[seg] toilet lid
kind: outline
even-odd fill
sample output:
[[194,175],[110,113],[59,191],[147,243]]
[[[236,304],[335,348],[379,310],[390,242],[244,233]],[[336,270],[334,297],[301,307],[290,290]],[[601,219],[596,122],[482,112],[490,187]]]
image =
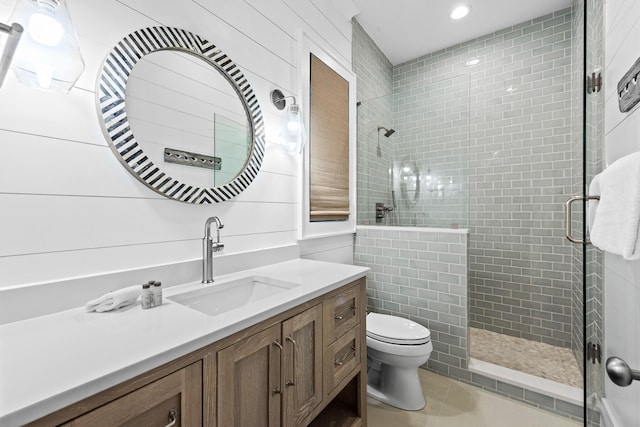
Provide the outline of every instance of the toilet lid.
[[367,336],[387,343],[407,345],[414,345],[423,344],[430,341],[430,330],[419,324],[404,318],[376,313],[369,313],[366,318],[366,322]]

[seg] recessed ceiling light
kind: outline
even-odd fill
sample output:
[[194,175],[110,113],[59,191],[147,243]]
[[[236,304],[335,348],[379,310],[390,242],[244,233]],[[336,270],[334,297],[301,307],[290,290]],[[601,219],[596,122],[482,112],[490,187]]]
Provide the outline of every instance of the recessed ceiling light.
[[450,15],[451,19],[457,20],[462,18],[468,15],[468,14],[471,10],[471,6],[465,4],[463,5],[457,6],[451,13]]
[[467,66],[474,66],[479,64],[480,63],[480,59],[478,58],[473,58],[469,60],[466,63]]

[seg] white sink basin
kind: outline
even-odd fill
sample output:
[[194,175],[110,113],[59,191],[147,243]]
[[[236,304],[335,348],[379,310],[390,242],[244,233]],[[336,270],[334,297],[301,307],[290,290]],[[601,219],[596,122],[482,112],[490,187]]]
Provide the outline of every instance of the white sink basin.
[[251,275],[219,284],[215,282],[202,288],[168,297],[168,299],[206,314],[214,316],[261,301],[283,292],[296,288],[300,284],[278,280],[263,276]]

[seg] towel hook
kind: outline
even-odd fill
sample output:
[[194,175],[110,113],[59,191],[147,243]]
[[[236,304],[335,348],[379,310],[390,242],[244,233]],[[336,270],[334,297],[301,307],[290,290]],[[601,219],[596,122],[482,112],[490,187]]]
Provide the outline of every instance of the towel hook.
[[565,204],[566,209],[565,224],[565,230],[566,238],[570,241],[574,243],[581,244],[589,244],[592,242],[588,239],[582,240],[572,237],[571,221],[572,213],[572,206],[573,202],[580,200],[582,201],[587,200],[600,200],[600,196],[574,196],[569,199]]

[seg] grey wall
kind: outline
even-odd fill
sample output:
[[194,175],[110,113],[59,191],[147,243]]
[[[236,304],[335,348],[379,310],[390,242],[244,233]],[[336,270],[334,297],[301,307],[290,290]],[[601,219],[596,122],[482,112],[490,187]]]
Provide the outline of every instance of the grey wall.
[[[437,352],[427,366],[445,375],[467,382],[472,383],[480,387],[547,410],[577,419],[581,419],[582,413],[581,407],[547,396],[493,379],[471,371],[466,368],[466,360],[464,356],[466,336],[466,328],[463,323],[461,329],[457,329],[458,321],[465,321],[462,314],[451,315],[459,312],[461,306],[456,304],[463,302],[462,298],[452,304],[444,302],[439,298],[446,298],[445,291],[430,289],[430,286],[445,286],[445,283],[439,282],[435,279],[428,279],[425,275],[438,274],[437,267],[425,262],[419,265],[415,259],[411,266],[411,245],[415,245],[420,242],[420,236],[429,236],[411,228],[407,228],[393,236],[394,231],[383,228],[372,235],[369,231],[364,235],[362,227],[358,227],[356,238],[354,261],[358,264],[371,266],[373,270],[368,279],[368,298],[369,308],[378,311],[398,314],[411,317],[418,320],[434,330],[434,342]],[[500,109],[500,102],[512,102],[510,98],[502,99],[496,95],[488,106],[477,105],[486,99],[474,94],[474,90],[478,91],[484,87],[493,87],[495,91],[500,92],[496,87],[498,83],[489,84],[487,80],[493,72],[505,79],[504,74],[496,72],[496,68],[505,67],[510,69],[504,72],[515,72],[508,63],[499,65],[495,63],[515,47],[505,48],[507,44],[512,45],[518,37],[513,38],[513,33],[520,34],[527,39],[530,33],[531,43],[516,47],[515,50],[528,46],[533,51],[529,52],[520,52],[524,55],[532,55],[529,60],[532,74],[528,79],[536,78],[541,82],[537,83],[531,80],[526,81],[529,86],[540,84],[542,87],[531,88],[532,93],[538,94],[531,101],[531,109],[536,111],[543,110],[536,114],[544,114],[544,108],[553,108],[538,104],[545,95],[545,85],[550,83],[553,88],[555,80],[567,80],[562,85],[564,90],[569,78],[561,76],[556,78],[548,76],[546,81],[542,82],[544,70],[533,69],[535,61],[541,61],[537,64],[540,68],[548,66],[544,64],[545,49],[542,45],[544,39],[555,39],[557,26],[558,33],[562,33],[563,40],[555,42],[560,44],[562,52],[568,55],[565,47],[569,42],[565,40],[566,34],[566,23],[568,11],[564,11],[556,16],[550,16],[540,19],[491,35],[429,55],[412,62],[417,70],[415,72],[407,69],[406,78],[415,80],[416,85],[421,85],[420,81],[433,78],[433,83],[422,83],[423,87],[429,86],[437,88],[440,82],[460,82],[466,80],[469,89],[467,93],[471,107],[469,120],[471,128],[470,137],[475,141],[476,147],[469,147],[470,157],[480,159],[483,154],[481,144],[487,144],[486,150],[491,150],[499,143],[502,133],[497,136],[497,131],[502,132],[502,127],[494,128],[495,123],[504,124],[503,120],[519,120],[514,118],[502,119],[502,115],[491,116],[490,110],[494,108]],[[363,137],[363,132],[372,132],[367,128],[363,130],[362,109],[368,100],[375,100],[369,111],[365,112],[368,116],[369,126],[378,125],[377,120],[385,120],[390,117],[391,105],[387,102],[388,96],[384,96],[386,89],[392,84],[393,76],[387,81],[378,74],[370,70],[379,69],[389,70],[390,66],[386,58],[379,59],[383,63],[377,65],[370,61],[376,61],[381,54],[374,42],[363,32],[361,27],[354,21],[354,55],[353,62],[354,70],[358,77],[358,88],[371,88],[372,95],[365,90],[358,92],[358,101],[362,101],[359,111],[359,158],[362,154],[375,156],[375,145],[377,141],[370,136]],[[360,170],[358,180],[369,179],[376,184],[358,182],[359,200],[369,200],[369,187],[374,188],[377,192],[373,198],[378,197],[383,198],[388,196],[388,187],[384,187],[387,181],[377,179],[380,173],[373,168],[363,175]],[[466,68],[465,64],[472,51],[480,55],[485,59],[494,62],[494,66],[481,70],[477,67],[471,72]],[[519,300],[519,304],[540,304],[540,312],[552,316],[552,311],[543,311],[542,302],[535,301],[534,298],[546,299],[547,295],[540,292],[540,296],[528,295],[528,300],[523,299]],[[394,114],[393,127],[399,130],[397,134],[392,136],[390,140],[399,145],[403,136],[398,116]],[[420,256],[424,257],[445,254],[440,250],[433,248],[429,249],[428,242],[425,250],[419,251]],[[499,186],[502,180],[513,179],[509,176],[502,176],[505,172],[498,172],[493,176],[495,185]],[[503,268],[502,264],[491,264],[491,260],[478,259],[476,253],[475,264],[487,262],[488,268]],[[485,77],[479,77],[474,86],[470,84],[470,79],[476,72]],[[373,221],[372,216],[364,219],[359,218],[359,224],[367,224]],[[504,161],[501,157],[482,160],[490,164],[492,159],[497,163]],[[422,284],[410,275],[405,275],[410,271],[419,278],[423,275]],[[561,254],[555,256],[564,261],[571,255]],[[509,258],[505,257],[495,257],[498,261],[511,262]],[[499,154],[513,153],[512,149],[508,147]],[[467,297],[467,308],[472,304],[477,304]],[[517,143],[500,142],[508,146],[517,145]],[[498,287],[495,296],[503,298]],[[495,237],[496,242],[503,238],[499,233]],[[528,224],[529,226],[541,228],[541,224]],[[404,92],[394,94],[394,96],[407,96]],[[543,121],[541,116],[535,115],[533,119]],[[417,146],[426,145],[417,142],[424,138],[416,138]],[[487,122],[483,123],[479,115],[483,115]],[[559,113],[550,112],[551,116],[555,114],[567,114],[563,111]],[[496,51],[497,46],[501,46],[504,51]],[[448,297],[463,297],[452,293]],[[533,219],[534,208],[529,207]],[[387,223],[395,224],[395,217]],[[521,295],[511,295],[511,299],[515,299]],[[567,96],[563,91],[557,97]],[[479,136],[479,132],[484,132],[485,138]],[[560,252],[565,251],[564,246],[560,246]],[[480,112],[474,112],[472,108],[478,108]],[[509,137],[508,141],[513,142],[514,137]],[[468,237],[474,239],[473,231]],[[412,91],[409,86],[403,91]],[[527,146],[515,149],[526,150]],[[398,246],[409,244],[409,248]],[[527,104],[528,99],[519,101]],[[491,142],[486,138],[492,138],[496,141]],[[481,174],[486,171],[478,171],[476,166],[477,173]],[[412,235],[419,241],[411,240]],[[425,155],[423,159],[428,159],[430,155]],[[486,228],[494,225],[486,223]],[[501,313],[496,318],[501,321]],[[530,123],[529,126],[536,126],[536,123]],[[525,79],[526,75],[516,77]],[[557,60],[546,57],[552,62]],[[523,211],[518,211],[511,215],[515,215]],[[495,236],[488,235],[487,240]],[[542,49],[535,51],[538,55],[534,54],[534,49]],[[384,167],[384,163],[380,163],[380,167]],[[533,255],[543,257],[539,253]],[[564,296],[564,288],[560,290]],[[398,67],[410,66],[403,64]],[[554,89],[546,88],[547,92]],[[562,307],[563,315],[566,308]],[[524,35],[526,27],[528,34]],[[504,87],[502,81],[499,87]],[[554,254],[549,248],[549,254]],[[542,28],[547,21],[546,28]],[[539,47],[532,47],[540,43]],[[515,97],[522,96],[515,93]],[[388,155],[395,155],[392,151]],[[542,285],[538,288],[542,292]],[[450,314],[446,310],[453,310]],[[491,39],[496,44],[491,44]],[[551,215],[556,216],[556,211]],[[373,147],[366,144],[374,144]],[[431,234],[437,236],[437,232]]]
[[[572,30],[572,90],[573,98],[577,100],[572,104],[572,150],[574,158],[583,155],[583,140],[584,136],[583,125],[579,119],[583,113],[583,100],[584,84],[582,76],[583,72],[585,38],[584,37],[584,10],[585,0],[574,0],[573,5],[574,12]],[[583,368],[583,341],[584,335],[583,320],[583,289],[584,279],[583,275],[584,263],[582,246],[577,244],[572,247],[572,322],[574,326],[572,332],[572,350],[580,367]],[[573,236],[579,239],[583,238],[583,211],[581,203],[574,203],[574,209],[571,221],[571,227],[573,231]],[[580,195],[583,190],[583,173],[582,162],[572,165],[572,191],[574,195]]]
[[[437,82],[443,82],[444,93],[456,94],[458,100],[468,86],[469,105],[451,103],[445,96],[435,106],[450,113],[446,121],[427,122],[439,117],[426,113],[427,123],[418,123],[407,111],[417,111],[416,101],[406,112],[394,103],[395,124],[406,133],[401,156],[415,156],[436,165],[465,164],[464,149],[468,150],[469,208],[469,253],[470,325],[498,332],[565,347],[571,346],[571,248],[564,238],[563,203],[571,192],[571,10],[563,10],[414,60],[394,67],[394,90],[405,98],[418,97]],[[437,216],[438,203],[428,203],[423,210],[425,216]],[[450,139],[444,145],[432,137],[433,128],[436,135]],[[479,58],[479,64],[470,68],[466,63],[470,58]],[[468,128],[465,121],[465,108],[469,110]],[[440,150],[449,146],[454,147],[448,153]],[[468,76],[468,82],[455,76],[461,75]]]
[[[470,76],[466,74],[452,73],[443,77],[432,71],[440,65],[441,59],[428,57],[394,67],[394,93],[393,108],[394,126],[398,131],[394,148],[394,187],[397,197],[397,217],[401,225],[440,227],[469,227],[469,188]],[[419,187],[413,192],[412,176],[406,175],[406,169],[418,171]]]
[[352,39],[353,53],[353,68],[357,75],[358,126],[357,195],[357,224],[375,224],[375,202],[392,205],[389,190],[389,168],[392,162],[391,142],[395,140],[395,135],[391,135],[391,140],[377,131],[377,126],[392,127],[392,92],[393,66],[355,19],[353,22],[353,35]]
[[[470,245],[471,325],[550,344],[566,347],[571,346],[571,248],[564,236],[563,203],[571,193],[571,54],[571,12],[566,10],[515,27],[490,39],[503,50],[500,59],[484,70],[485,77],[479,77],[477,88],[472,89],[473,97],[477,96],[478,108],[472,107],[472,120],[471,203],[472,238]],[[512,86],[517,89],[511,95],[505,90]]]

